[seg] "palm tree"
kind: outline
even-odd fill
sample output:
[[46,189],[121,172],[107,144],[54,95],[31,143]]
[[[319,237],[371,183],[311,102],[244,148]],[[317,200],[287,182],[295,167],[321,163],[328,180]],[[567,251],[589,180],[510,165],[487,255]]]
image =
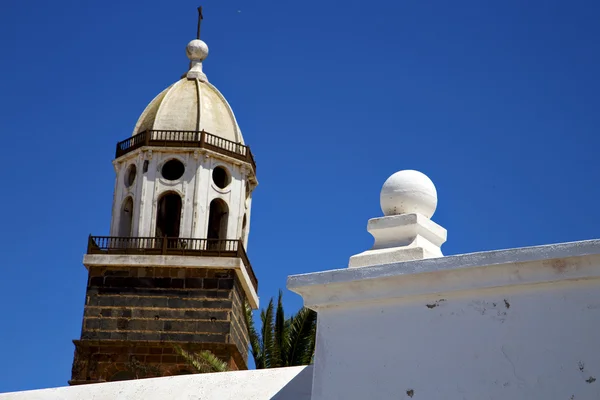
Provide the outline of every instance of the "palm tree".
[[198,353],[192,353],[184,349],[178,345],[174,345],[175,351],[184,358],[191,367],[198,373],[225,372],[230,370],[228,364],[220,359],[207,349]]
[[[286,319],[282,302],[282,293],[280,289],[276,310],[272,297],[267,307],[261,311],[260,317],[262,325],[260,333],[256,330],[252,314],[252,310],[247,302],[245,306],[245,316],[250,342],[251,351],[257,369],[307,365],[313,362],[315,345],[317,313],[304,307]],[[228,365],[206,349],[199,353],[190,353],[179,346],[175,345],[176,352],[185,358],[190,366],[198,373],[217,372],[229,371]]]
[[282,302],[282,293],[280,289],[276,310],[272,298],[266,308],[261,311],[260,318],[262,326],[259,334],[255,328],[251,309],[247,304],[245,316],[250,339],[251,351],[257,369],[305,365],[311,364],[314,355],[317,313],[304,307],[295,314],[286,319]]

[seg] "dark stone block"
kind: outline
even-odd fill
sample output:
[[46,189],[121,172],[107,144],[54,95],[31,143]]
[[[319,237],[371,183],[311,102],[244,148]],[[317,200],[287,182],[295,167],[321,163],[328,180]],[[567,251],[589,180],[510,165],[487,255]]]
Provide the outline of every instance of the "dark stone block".
[[182,279],[172,279],[171,282],[171,287],[174,288],[184,288],[184,282],[186,282]]
[[188,288],[196,288],[200,289],[203,287],[202,283],[203,279],[201,278],[189,278],[185,279],[185,287]]
[[155,284],[157,288],[170,288],[171,286],[171,278],[155,278]]
[[186,310],[182,318],[191,319],[211,320],[213,318],[216,320],[228,320],[228,311],[215,311],[193,310]]
[[169,298],[163,297],[132,297],[128,296],[121,299],[124,301],[119,301],[118,305],[122,306],[145,307],[167,307]]
[[112,315],[113,309],[107,308],[103,308],[102,310],[101,308],[100,315],[103,317],[111,317]]
[[117,328],[117,320],[115,319],[104,319],[100,320],[100,329],[105,330],[110,330],[108,331],[116,330]]
[[90,283],[89,286],[103,286],[104,282],[104,278],[102,277],[93,277],[90,279]]
[[203,290],[201,291],[197,291],[197,297],[214,298],[219,298],[219,291],[217,290]]
[[128,325],[128,329],[130,330],[139,331],[143,331],[148,330],[148,322],[150,321],[144,320],[129,320]]
[[93,330],[96,329],[100,329],[100,320],[98,319],[92,318],[94,319],[85,319],[85,329],[89,329]]
[[218,279],[214,278],[205,278],[203,287],[206,289],[217,289],[218,287]]
[[230,297],[231,291],[227,291],[221,290],[216,292],[216,297],[218,298],[225,299],[229,299]]
[[151,331],[162,331],[163,329],[164,322],[159,319],[160,320],[150,320],[146,321],[146,330]]
[[163,355],[161,361],[163,363],[175,363],[177,360],[177,356],[171,355]]
[[101,287],[98,289],[98,293],[101,294],[121,294],[122,290],[122,288],[112,287]]
[[218,288],[221,289],[232,289],[234,285],[234,280],[232,279],[219,279],[218,284]]
[[206,322],[196,322],[195,331],[201,333],[221,333],[225,334],[230,332],[230,323],[225,321],[221,321],[217,322],[217,321],[212,322],[211,320]]
[[82,333],[82,339],[96,340],[109,339],[110,339],[110,332],[92,331],[86,331]]
[[98,331],[94,331],[92,336],[91,339],[93,339],[104,340],[111,339],[111,332]]
[[127,338],[127,333],[125,332],[105,332],[110,334],[110,339],[117,340],[126,340]]
[[180,299],[176,298],[172,298],[168,299],[168,307],[171,308],[186,308],[186,302]]
[[124,283],[125,281],[123,277],[107,276],[104,280],[104,285],[110,287],[124,287]]
[[[166,331],[171,331],[173,326],[173,323],[170,321],[165,321],[164,324],[163,330]],[[177,330],[181,330],[179,329],[174,329]]]
[[119,269],[117,270],[106,270],[104,273],[105,276],[121,277],[125,277],[129,276],[129,270],[127,269]]
[[179,304],[178,308],[206,308],[227,309],[231,308],[231,301],[223,300],[188,300],[170,299],[169,303],[169,307],[171,307],[171,300],[173,300],[173,304]]
[[152,278],[147,277],[143,277],[141,278],[137,278],[134,282],[134,287],[150,288],[154,288],[155,286],[154,279]]
[[128,328],[128,320],[123,318],[121,318],[117,320],[117,329],[120,330],[127,330]]
[[130,277],[126,277],[125,279],[124,277],[123,283],[124,287],[129,288],[135,287],[134,286],[134,284],[137,279],[137,278]]
[[152,341],[161,340],[161,334],[152,332],[127,332],[127,340],[136,341]]
[[126,318],[131,318],[132,316],[132,310],[130,309],[124,309],[120,310],[120,316]]

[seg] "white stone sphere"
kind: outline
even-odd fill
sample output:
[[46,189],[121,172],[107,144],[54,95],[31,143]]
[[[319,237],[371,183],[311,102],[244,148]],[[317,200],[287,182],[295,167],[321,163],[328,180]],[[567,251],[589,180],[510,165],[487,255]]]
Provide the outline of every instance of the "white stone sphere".
[[437,207],[437,191],[432,181],[424,174],[418,171],[412,170],[402,170],[391,175],[385,182],[382,188],[380,196],[380,202],[383,213],[387,216],[393,215],[418,213],[430,219]]
[[203,61],[208,55],[208,47],[206,43],[198,39],[194,39],[188,43],[186,49],[186,53],[188,58],[193,61]]

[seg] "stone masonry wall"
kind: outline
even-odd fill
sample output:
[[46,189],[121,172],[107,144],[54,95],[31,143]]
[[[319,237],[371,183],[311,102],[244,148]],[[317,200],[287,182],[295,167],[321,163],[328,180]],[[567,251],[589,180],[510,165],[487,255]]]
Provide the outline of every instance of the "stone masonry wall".
[[[129,346],[127,354],[138,354],[136,348],[150,342],[192,343],[210,349],[236,369],[246,369],[248,349],[248,338],[244,317],[244,292],[233,270],[190,268],[126,267],[90,267],[81,338],[81,342],[118,342]],[[117,348],[101,346],[90,353],[102,351],[104,356],[78,357],[93,360],[116,360],[120,356],[109,354]],[[155,354],[160,351],[161,363],[169,362],[178,364],[180,360],[173,359],[170,350],[155,350]],[[142,358],[160,355],[147,353]],[[153,363],[158,357],[150,357]],[[116,352],[123,353],[122,349]]]

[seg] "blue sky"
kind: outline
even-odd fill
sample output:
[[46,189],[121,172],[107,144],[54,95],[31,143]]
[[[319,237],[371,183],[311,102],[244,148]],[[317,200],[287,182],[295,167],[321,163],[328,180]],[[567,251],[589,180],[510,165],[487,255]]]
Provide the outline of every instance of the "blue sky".
[[[416,169],[428,174],[438,188],[439,204],[433,220],[449,230],[443,253],[452,254],[596,238],[600,237],[598,130],[600,123],[600,4],[596,1],[357,1],[307,0],[302,2],[215,0],[204,2],[203,38],[211,49],[203,70],[229,101],[257,161],[259,185],[254,194],[249,254],[259,281],[263,305],[284,286],[287,275],[345,267],[350,256],[371,247],[372,239],[365,229],[368,218],[380,216],[379,189],[388,176],[400,169]],[[108,235],[114,179],[111,162],[116,142],[127,137],[148,101],[186,72],[185,44],[195,36],[197,2],[133,1],[7,1],[0,15],[0,128],[4,158],[0,242],[2,278],[0,282],[1,325],[0,392],[65,385],[70,376],[73,348],[71,340],[79,338],[87,273],[81,262],[88,234]],[[284,303],[289,312],[301,306],[301,298],[286,290]]]

